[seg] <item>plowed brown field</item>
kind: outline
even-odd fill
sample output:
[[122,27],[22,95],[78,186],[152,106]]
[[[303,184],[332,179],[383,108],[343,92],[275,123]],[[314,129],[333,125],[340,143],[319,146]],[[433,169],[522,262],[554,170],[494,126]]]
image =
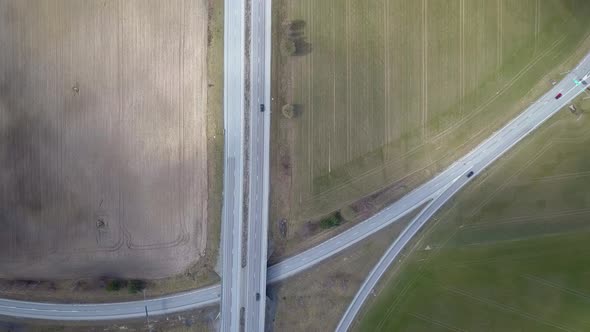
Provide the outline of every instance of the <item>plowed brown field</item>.
[[207,2],[198,0],[146,1],[16,1],[0,0],[0,278],[67,278],[108,275],[124,277],[158,278],[178,273],[199,259],[206,245],[207,223],[207,188],[206,88]]

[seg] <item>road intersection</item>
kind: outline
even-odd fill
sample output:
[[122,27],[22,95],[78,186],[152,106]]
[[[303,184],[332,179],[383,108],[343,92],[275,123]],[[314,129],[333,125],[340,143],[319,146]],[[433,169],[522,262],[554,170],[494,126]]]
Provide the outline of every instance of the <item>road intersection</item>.
[[[244,132],[245,25],[246,13],[243,1],[225,0],[224,77],[224,121],[225,135],[224,200],[222,218],[222,284],[183,293],[142,301],[95,304],[59,304],[9,300],[0,300],[0,315],[51,320],[113,320],[144,317],[147,309],[151,315],[172,313],[212,305],[221,301],[221,330],[226,331],[239,331],[241,307],[248,313],[243,317],[249,329],[258,330],[264,323],[265,284],[283,280],[328,258],[373,234],[401,218],[427,202],[427,207],[411,222],[371,273],[361,288],[340,324],[339,331],[348,329],[370,290],[399,252],[441,206],[472,179],[465,175],[472,170],[475,176],[585,90],[586,84],[578,84],[590,71],[589,55],[558,84],[525,111],[465,156],[438,175],[374,216],[323,243],[270,267],[266,274],[266,236],[268,224],[268,144],[270,121],[270,34],[265,32],[270,30],[270,0],[252,1],[251,32],[251,50],[250,133]],[[245,143],[250,150],[249,169],[247,246],[246,265],[242,265],[242,251],[241,240],[243,227],[244,155]],[[260,103],[266,106],[266,112],[259,112]],[[556,93],[562,93],[561,98],[555,100]],[[244,139],[246,134],[250,135],[248,144]]]
[[[455,193],[455,189],[448,190],[452,183],[462,186],[469,181],[466,177],[467,171],[474,170],[476,175],[491,163],[566,105],[586,88],[573,86],[573,79],[580,78],[582,73],[590,72],[590,56],[587,56],[577,68],[558,84],[553,89],[482,144],[437,176],[376,215],[333,238],[317,246],[270,267],[268,271],[267,282],[271,283],[282,280],[316,264],[350,246],[350,241],[357,242],[385,227],[417,207],[432,200],[443,203]],[[89,320],[120,319],[144,316],[146,304],[152,315],[176,312],[211,305],[219,302],[221,294],[221,287],[217,285],[193,291],[149,300],[118,303],[90,304],[62,304],[40,303],[11,300],[0,300],[0,315],[55,320]],[[553,99],[553,94],[557,91],[563,91],[563,97],[558,100]],[[486,157],[475,157],[475,155],[487,151]]]

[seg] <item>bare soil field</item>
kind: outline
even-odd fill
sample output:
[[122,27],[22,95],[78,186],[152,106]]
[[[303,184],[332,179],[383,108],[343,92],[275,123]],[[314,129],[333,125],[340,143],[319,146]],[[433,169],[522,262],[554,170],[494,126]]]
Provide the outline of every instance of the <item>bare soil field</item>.
[[0,317],[0,332],[114,332],[118,331],[135,332],[193,332],[216,331],[215,325],[216,317],[220,311],[218,305],[206,308],[175,314],[159,316],[150,316],[149,323],[144,319],[139,319],[127,320],[119,322],[61,322],[18,319]]
[[[387,200],[395,200],[425,181],[465,153],[522,110],[542,93],[590,47],[587,42],[590,30],[583,22],[590,11],[590,3],[584,0],[562,1],[523,0],[519,1],[497,0],[392,0],[366,1],[335,0],[323,1],[302,0],[298,1],[279,1],[275,7],[274,56],[273,109],[277,111],[273,119],[271,233],[277,255],[292,253],[304,246],[300,236],[308,225],[386,188],[393,188]],[[289,119],[279,113],[284,104],[296,105],[296,116]],[[294,41],[295,53],[289,56],[281,46],[286,39]],[[278,220],[287,220],[289,232],[281,234]]]
[[203,255],[207,244],[208,195],[207,142],[207,1],[87,1],[59,0],[43,2],[1,0],[0,5],[0,181],[0,278],[57,278],[97,277],[105,275],[129,278],[162,278],[184,271]]

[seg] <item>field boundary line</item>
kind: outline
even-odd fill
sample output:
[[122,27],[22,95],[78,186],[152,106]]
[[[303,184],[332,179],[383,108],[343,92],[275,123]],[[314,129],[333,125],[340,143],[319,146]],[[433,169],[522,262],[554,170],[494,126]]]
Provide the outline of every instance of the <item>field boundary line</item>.
[[[509,256],[496,256],[483,259],[472,259],[457,263],[453,263],[454,266],[467,268],[473,265],[494,263],[495,262],[511,262],[529,260],[541,259],[545,258],[546,252],[544,251],[538,251],[534,253],[526,253],[517,255],[513,254]],[[554,238],[562,236],[566,236],[577,235],[570,232],[560,232],[562,233],[546,234],[534,238],[537,239],[541,239]],[[553,253],[563,252],[568,253],[572,251],[572,248],[566,247],[562,247],[550,250]],[[583,253],[590,253],[589,249],[584,250],[577,250],[575,254],[579,255]],[[518,242],[515,240],[510,240],[506,241],[494,241],[495,244],[499,243]]]
[[454,326],[449,325],[438,320],[433,319],[423,315],[415,313],[405,313],[408,315],[416,318],[433,324],[451,331],[458,332],[468,332],[465,330],[461,329]]
[[426,142],[428,138],[427,127],[428,109],[427,111],[428,103],[428,84],[427,86],[428,74],[427,60],[428,54],[428,26],[427,22],[428,0],[422,0],[422,26],[423,32],[422,39],[423,43],[422,56],[422,134],[423,142]]
[[[123,111],[123,87],[122,70],[123,66],[122,62],[123,26],[122,27],[121,1],[117,1],[117,79],[118,113],[117,137],[119,141],[122,137]],[[119,239],[118,248],[113,250],[117,250],[127,243],[126,230],[122,218],[121,219],[122,213],[123,199],[120,181],[117,181],[117,216],[119,227]],[[121,168],[117,168],[118,177],[120,177],[122,173]]]
[[[338,190],[342,190],[343,187],[350,185],[355,182],[363,181],[365,177],[372,175],[377,172],[383,170],[383,168],[389,166],[389,164],[382,166],[373,168],[365,173],[349,180],[335,187],[317,194],[309,197],[302,201],[303,204],[308,203],[319,198],[324,197],[333,192]],[[433,161],[421,168],[415,170],[402,176],[402,177],[384,186],[379,187],[376,189],[368,193],[367,196],[377,192],[396,183],[404,180],[420,172],[424,171],[446,157],[446,155],[438,159]],[[401,160],[395,160],[395,162],[401,162]]]
[[460,64],[459,68],[460,82],[460,103],[459,108],[460,117],[462,117],[464,112],[465,84],[465,72],[464,68],[465,64],[465,50],[464,46],[465,42],[465,0],[460,0],[460,55],[459,60]]
[[[313,107],[311,95],[312,87],[313,83],[313,79],[311,76],[307,85],[307,103],[310,109],[309,114],[307,118],[307,138],[308,136],[307,145],[307,163],[309,178],[309,190],[313,192],[313,174],[312,170],[313,168],[312,163],[313,148],[312,150],[313,142],[313,123],[312,119],[313,115]],[[309,73],[310,77],[311,74],[310,57],[305,59],[305,64]],[[311,5],[308,1],[308,4],[306,10],[307,17],[311,17],[310,12]],[[308,24],[311,26],[311,22]],[[309,19],[312,21],[313,19]]]
[[[482,228],[492,228],[495,226],[511,224],[525,223],[534,219],[549,219],[557,217],[564,217],[576,215],[584,215],[590,213],[590,208],[585,209],[578,209],[561,211],[557,211],[553,213],[538,215],[531,215],[521,216],[499,219],[486,219],[489,220],[499,221],[498,222],[488,223],[485,218],[481,222],[466,224],[464,224],[461,229],[464,230],[474,230]],[[558,223],[562,221],[553,221],[549,223]],[[545,220],[544,223],[548,223]]]
[[[353,182],[362,180],[364,178],[382,170],[384,168],[403,161],[403,159],[417,152],[420,148],[424,147],[424,143],[418,146],[407,152],[397,159],[393,159],[386,163],[383,163],[382,165],[371,168],[351,179],[341,183],[317,194],[311,196],[311,198],[305,201],[312,200],[322,195],[326,195],[332,192],[339,190]],[[427,167],[433,165],[434,161],[423,168],[421,170]],[[407,175],[415,174],[411,173]]]
[[[185,109],[184,104],[185,100],[184,96],[185,92],[185,79],[184,75],[185,71],[185,55],[184,57],[185,41],[185,0],[182,0],[180,4],[180,17],[181,23],[179,28],[180,30],[179,53],[179,85],[178,89],[179,93],[179,113],[180,111],[179,120],[179,141],[180,146],[179,151],[179,165],[180,163],[178,179],[179,193],[180,191],[184,197],[187,193],[184,183],[185,152]],[[178,199],[180,214],[180,231],[182,234],[182,238],[187,242],[190,237],[186,223],[184,204],[185,204],[184,199]]]
[[[403,162],[403,159],[417,152],[429,143],[421,143],[421,144],[413,148],[402,155],[399,158],[388,161],[379,166],[374,167],[358,175],[354,178],[346,181],[336,186],[330,188],[317,194],[312,195],[310,199],[307,199],[303,202],[308,202],[323,195],[326,195],[334,191],[339,190],[355,181],[361,181],[365,177],[372,175],[377,172],[382,171],[386,167]],[[453,150],[444,155],[421,168],[411,173],[409,173],[394,182],[400,181],[408,177],[413,175],[419,171],[422,171],[440,161],[453,154]],[[460,149],[469,143],[467,140],[458,146],[456,150]],[[470,139],[478,135],[486,129],[482,128],[480,131],[472,135],[469,139]],[[380,187],[381,190],[384,187]],[[378,188],[375,192],[379,190]]]
[[384,110],[385,134],[384,141],[388,144],[391,139],[390,131],[389,106],[389,53],[389,29],[388,25],[389,7],[389,0],[384,0],[384,68],[385,66],[384,75]]
[[[327,195],[335,191],[340,190],[344,187],[353,183],[361,181],[365,178],[383,170],[383,169],[392,165],[398,164],[404,161],[403,159],[417,153],[419,149],[424,147],[425,143],[420,145],[407,152],[397,159],[393,159],[379,166],[374,167],[348,180],[319,193],[310,196],[301,202],[299,203],[306,203]],[[378,191],[414,175],[431,167],[438,162],[452,155],[455,152],[451,151],[443,155],[439,158],[430,162],[422,167],[404,175],[398,179],[390,182],[386,185],[376,189],[367,194],[367,196]],[[465,141],[458,146],[457,151],[470,142]],[[484,128],[470,138],[476,136],[486,128]]]
[[503,10],[502,5],[502,0],[497,0],[497,9],[498,13],[497,18],[497,39],[496,70],[497,80],[499,77],[503,54],[502,45],[503,47],[503,35],[502,26],[503,22],[502,13]]
[[542,318],[537,316],[518,309],[509,305],[506,305],[496,301],[486,298],[474,295],[464,290],[454,287],[443,286],[441,288],[451,293],[465,297],[481,303],[486,304],[506,312],[515,314],[542,324],[549,326],[565,331],[577,331],[570,328],[570,327],[546,320]]
[[331,173],[331,150],[332,140],[336,141],[336,36],[335,19],[334,2],[331,2],[332,6],[331,5],[332,27],[331,25],[332,31],[332,42],[333,40],[332,49],[332,60],[333,82],[333,99],[332,101],[333,105],[332,134],[329,141],[328,173]]
[[534,183],[551,182],[563,179],[578,178],[590,176],[590,171],[585,171],[583,172],[579,172],[569,173],[557,175],[538,178],[531,179],[531,180],[525,183]]
[[[581,298],[590,303],[590,294],[586,294],[580,291],[575,290],[553,282],[540,278],[530,274],[522,274],[521,277],[541,284],[545,286],[553,288],[558,290]],[[588,323],[587,321],[584,322]]]
[[[476,247],[481,246],[496,246],[500,244],[505,244],[521,242],[533,239],[534,240],[552,238],[572,233],[571,231],[564,231],[560,232],[526,235],[515,238],[506,239],[484,240],[477,242],[466,243],[461,245],[464,248]],[[533,258],[541,255],[523,256],[516,256],[512,255],[514,256],[510,256],[506,260],[510,261],[515,260],[523,260],[529,258]],[[477,262],[473,262],[467,265],[472,265],[477,264]],[[504,259],[498,259],[498,261],[502,261]]]
[[[306,198],[303,202],[306,203],[335,191],[340,190],[344,187],[354,182],[362,181],[365,177],[373,175],[373,174],[381,171],[385,168],[403,162],[405,157],[406,158],[416,153],[427,144],[421,143],[421,144],[410,150],[402,155],[397,159],[393,159],[378,166],[372,168],[360,174],[355,177],[314,195],[311,195],[309,199]],[[421,171],[423,171],[440,161],[452,155],[455,151],[461,149],[470,142],[466,141],[459,145],[455,150],[448,152],[437,159],[420,168],[415,170],[411,173],[407,173],[400,178],[383,187],[380,187],[370,193],[374,193],[390,185],[408,178],[408,177],[412,176]],[[470,139],[478,135],[486,129],[484,128],[469,138]]]
[[[310,113],[308,117],[310,124],[310,133],[309,140],[310,144],[309,148],[310,158],[309,162],[310,164],[310,169],[309,169],[311,181],[311,188],[313,191],[314,165],[313,151],[314,143],[313,145],[314,137],[312,134],[315,130],[314,125],[314,111],[313,94],[314,78],[313,63],[314,53],[312,52],[309,56],[309,61],[308,61],[310,77],[310,83],[308,86],[308,94],[310,109]],[[310,17],[309,27],[310,31],[310,36],[313,36],[314,28],[314,21],[313,16],[312,5],[313,1],[308,1],[308,17]]]
[[[575,137],[570,137],[556,138],[552,139],[554,142],[559,143],[577,143],[584,142],[589,139],[590,139],[590,132],[584,134],[574,138]],[[557,124],[556,122],[555,125]]]
[[519,79],[533,66],[557,47],[565,38],[565,36],[563,36],[557,40],[547,49],[541,54],[535,57],[512,78],[505,85],[501,87],[499,91],[479,106],[470,114],[453,125],[445,129],[436,135],[432,137],[432,140],[436,140],[445,135],[450,131],[462,125],[469,120],[474,117],[493,102],[501,95],[507,90]]
[[350,78],[350,33],[349,29],[350,23],[350,0],[346,0],[346,18],[345,22],[346,47],[346,97],[347,119],[347,148],[346,163],[350,162],[352,157],[351,154],[351,129],[352,125],[351,116],[351,110],[350,85],[351,87]]
[[540,14],[541,8],[540,0],[536,0],[535,5],[535,15],[534,40],[534,50],[533,54],[536,54],[538,45],[538,42],[540,30],[540,22],[541,18]]

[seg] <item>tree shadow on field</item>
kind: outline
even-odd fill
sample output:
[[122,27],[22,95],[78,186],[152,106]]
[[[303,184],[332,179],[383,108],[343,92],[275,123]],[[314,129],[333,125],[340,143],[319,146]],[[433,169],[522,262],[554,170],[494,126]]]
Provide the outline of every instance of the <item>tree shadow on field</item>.
[[304,105],[302,104],[291,104],[293,105],[294,113],[294,118],[297,118],[303,115],[304,113]]
[[284,33],[286,37],[294,42],[296,50],[292,55],[297,56],[303,56],[311,53],[312,49],[312,44],[308,42],[305,33],[306,21],[299,19],[288,22],[285,26],[285,30]]
[[300,31],[304,29],[306,25],[306,23],[305,21],[301,19],[291,21],[288,25],[288,28],[292,31]]
[[312,52],[312,44],[307,41],[305,36],[302,36],[298,38],[293,40],[295,44],[296,48],[295,56],[303,56],[308,54]]

